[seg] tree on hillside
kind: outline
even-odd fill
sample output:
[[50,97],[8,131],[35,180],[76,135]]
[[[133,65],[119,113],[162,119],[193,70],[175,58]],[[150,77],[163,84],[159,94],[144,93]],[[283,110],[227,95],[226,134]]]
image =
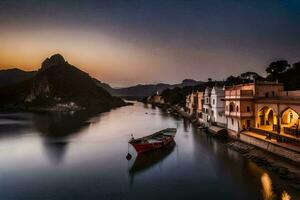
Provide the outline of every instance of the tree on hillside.
[[240,76],[232,76],[232,75],[228,77],[225,82],[225,85],[228,86],[236,85],[249,82],[251,81],[247,79],[244,79]]
[[288,68],[289,70],[290,65],[287,60],[280,60],[273,62],[269,65],[270,66],[266,68],[266,73],[267,71],[268,75],[267,79],[274,81],[279,80],[279,78],[280,74],[284,73]]
[[280,74],[279,81],[283,83],[285,87],[286,90],[299,90],[300,88],[300,78],[299,80],[300,74],[300,62],[296,62],[298,63],[295,63],[288,69],[283,73]]
[[299,80],[300,74],[300,62],[294,63],[291,67],[287,60],[280,60],[282,61],[277,61],[270,64],[270,65],[266,70],[269,74],[267,78],[269,80],[273,81],[278,80],[279,82],[284,84],[285,91],[286,90],[299,90],[300,88],[300,78]]
[[300,62],[296,62],[298,63],[294,63],[292,68],[298,71],[300,71]]
[[240,76],[241,78],[247,81],[259,80],[263,80],[264,78],[257,73],[255,72],[247,71],[249,72],[242,73]]

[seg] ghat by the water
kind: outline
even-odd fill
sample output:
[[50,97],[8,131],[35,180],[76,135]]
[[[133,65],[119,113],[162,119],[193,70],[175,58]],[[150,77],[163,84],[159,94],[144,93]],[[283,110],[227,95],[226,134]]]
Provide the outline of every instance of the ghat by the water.
[[[120,108],[93,117],[87,113],[79,113],[74,115],[18,113],[0,113],[0,189],[1,199],[141,199],[196,199],[298,199],[298,193],[271,174],[250,161],[243,158],[240,154],[226,146],[223,141],[219,141],[207,134],[193,128],[190,123],[173,117],[156,108],[136,102],[134,105]],[[136,157],[133,148],[128,149],[134,157],[128,162],[125,158],[127,151],[129,138],[132,132],[136,138],[168,127],[177,127],[177,133],[175,139],[176,144],[166,149]]]

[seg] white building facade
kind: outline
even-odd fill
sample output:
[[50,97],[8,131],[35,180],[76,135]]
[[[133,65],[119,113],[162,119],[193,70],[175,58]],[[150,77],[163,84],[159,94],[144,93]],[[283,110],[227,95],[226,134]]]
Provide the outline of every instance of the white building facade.
[[225,103],[223,100],[225,96],[225,88],[223,87],[216,87],[216,86],[212,88],[211,93],[210,100],[211,110],[210,114],[211,122],[216,124],[217,125],[222,127],[226,127],[227,121],[227,119],[225,115]]

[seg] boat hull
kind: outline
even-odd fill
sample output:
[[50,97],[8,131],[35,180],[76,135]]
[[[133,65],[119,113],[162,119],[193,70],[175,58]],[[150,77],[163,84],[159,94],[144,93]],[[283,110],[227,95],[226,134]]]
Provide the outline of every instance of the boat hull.
[[135,149],[138,154],[141,153],[153,150],[162,148],[173,142],[174,142],[174,138],[177,130],[174,128],[169,128],[162,130],[151,135],[136,139],[132,138],[129,142]]
[[153,143],[134,144],[131,145],[135,148],[135,149],[137,153],[141,153],[157,149],[164,148],[162,147],[166,146],[171,143],[174,142],[174,137],[172,136],[168,138],[161,142]]

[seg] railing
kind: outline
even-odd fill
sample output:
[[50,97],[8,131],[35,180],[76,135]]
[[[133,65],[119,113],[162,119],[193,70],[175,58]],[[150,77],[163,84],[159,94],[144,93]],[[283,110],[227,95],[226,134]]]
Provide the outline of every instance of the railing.
[[227,116],[240,117],[252,117],[253,116],[253,112],[233,112],[225,111],[225,115]]
[[241,112],[239,116],[244,117],[252,117],[254,115],[253,112]]
[[253,95],[253,90],[226,90],[225,93],[225,99],[228,98],[243,98],[247,97],[245,98],[253,97],[254,93]]
[[253,127],[249,128],[250,131],[258,134],[266,136],[266,139],[270,139],[271,140],[272,138],[275,139],[279,142],[285,142],[287,143],[299,145],[299,141],[298,140],[291,137],[287,137],[283,135],[279,134],[275,132],[265,130],[257,128],[254,128]]
[[300,130],[295,128],[289,127],[284,127],[284,133],[286,133],[290,135],[297,136],[297,138],[300,134]]

